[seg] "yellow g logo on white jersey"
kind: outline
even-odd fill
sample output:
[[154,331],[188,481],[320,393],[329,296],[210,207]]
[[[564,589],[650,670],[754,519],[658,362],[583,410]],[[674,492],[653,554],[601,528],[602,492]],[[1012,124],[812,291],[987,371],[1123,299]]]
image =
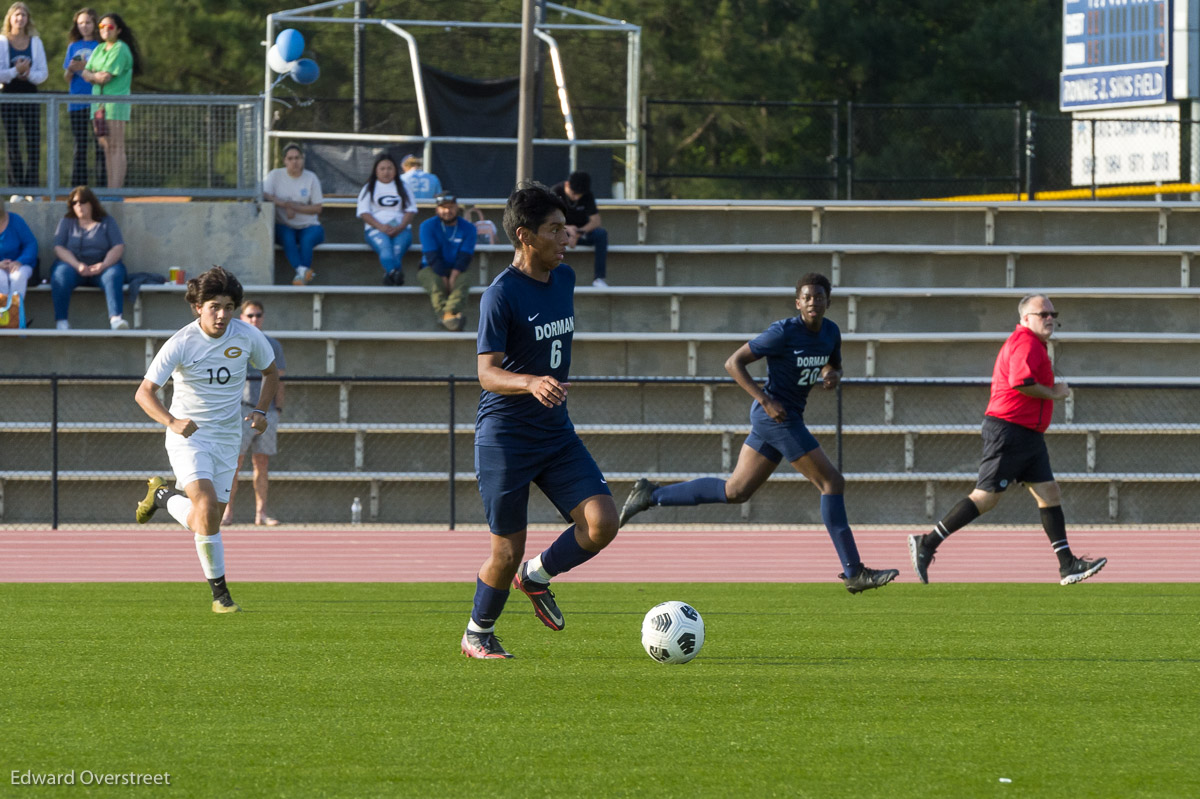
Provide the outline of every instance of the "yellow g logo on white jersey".
[[241,348],[236,346],[232,346],[223,351],[226,358],[235,359],[241,356],[243,352]]

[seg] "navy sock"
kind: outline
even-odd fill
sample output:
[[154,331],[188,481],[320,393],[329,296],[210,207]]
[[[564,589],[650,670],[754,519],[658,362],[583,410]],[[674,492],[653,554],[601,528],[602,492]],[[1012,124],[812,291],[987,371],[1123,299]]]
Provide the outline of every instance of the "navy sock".
[[725,480],[710,477],[696,479],[689,481],[657,488],[652,495],[653,503],[660,506],[692,506],[701,504],[726,503]]
[[541,555],[542,568],[552,577],[570,570],[589,560],[598,553],[583,549],[578,543],[575,536],[576,526],[571,524]]
[[823,495],[820,502],[822,518],[843,566],[845,577],[854,577],[863,567],[846,514],[843,495],[837,494]]
[[477,585],[471,617],[474,622],[485,629],[494,627],[496,621],[502,612],[510,592],[508,589],[497,589],[490,586],[477,577]]
[[1054,506],[1040,509],[1040,513],[1042,524],[1061,567],[1070,565],[1074,557],[1067,540],[1064,515],[1061,506]]

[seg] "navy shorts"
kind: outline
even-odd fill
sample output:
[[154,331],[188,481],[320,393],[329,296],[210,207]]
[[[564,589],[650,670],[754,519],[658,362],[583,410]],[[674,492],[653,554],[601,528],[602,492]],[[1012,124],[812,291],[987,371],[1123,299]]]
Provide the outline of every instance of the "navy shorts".
[[1013,483],[1035,484],[1054,480],[1044,436],[1040,432],[990,416],[985,416],[981,432],[984,444],[982,458],[976,487],[987,492],[1002,492]]
[[595,495],[612,495],[598,466],[578,436],[573,433],[561,445],[535,451],[514,451],[507,447],[475,446],[475,465],[478,484],[490,530],[496,535],[507,535],[527,529],[529,486],[535,483],[553,504],[566,521],[571,521],[570,512],[584,500]]
[[803,418],[790,412],[788,418],[783,422],[777,422],[770,418],[757,401],[750,410],[751,432],[744,443],[777,465],[783,459],[790,463],[819,447],[819,443],[806,427]]

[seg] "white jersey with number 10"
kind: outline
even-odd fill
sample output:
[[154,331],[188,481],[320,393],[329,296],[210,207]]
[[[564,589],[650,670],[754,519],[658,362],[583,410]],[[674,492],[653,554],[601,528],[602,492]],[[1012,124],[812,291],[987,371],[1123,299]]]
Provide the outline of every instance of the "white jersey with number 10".
[[274,351],[260,329],[234,318],[221,338],[210,337],[201,330],[198,320],[181,329],[164,344],[150,365],[145,378],[162,387],[170,377],[174,379],[173,394],[170,411],[174,417],[191,419],[199,426],[208,426],[210,432],[217,432],[216,427],[240,436],[242,395],[248,364],[260,370],[268,367],[274,362]]

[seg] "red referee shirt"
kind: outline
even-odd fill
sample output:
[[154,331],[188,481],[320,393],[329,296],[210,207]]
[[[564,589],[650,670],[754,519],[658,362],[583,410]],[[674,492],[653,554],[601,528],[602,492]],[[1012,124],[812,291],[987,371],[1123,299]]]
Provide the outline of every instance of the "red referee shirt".
[[1015,387],[1039,384],[1049,387],[1054,386],[1054,376],[1047,346],[1030,328],[1018,325],[1002,347],[997,357],[993,372],[990,400],[985,414],[1044,433],[1049,426],[1053,410],[1053,400],[1032,398],[1018,391]]

